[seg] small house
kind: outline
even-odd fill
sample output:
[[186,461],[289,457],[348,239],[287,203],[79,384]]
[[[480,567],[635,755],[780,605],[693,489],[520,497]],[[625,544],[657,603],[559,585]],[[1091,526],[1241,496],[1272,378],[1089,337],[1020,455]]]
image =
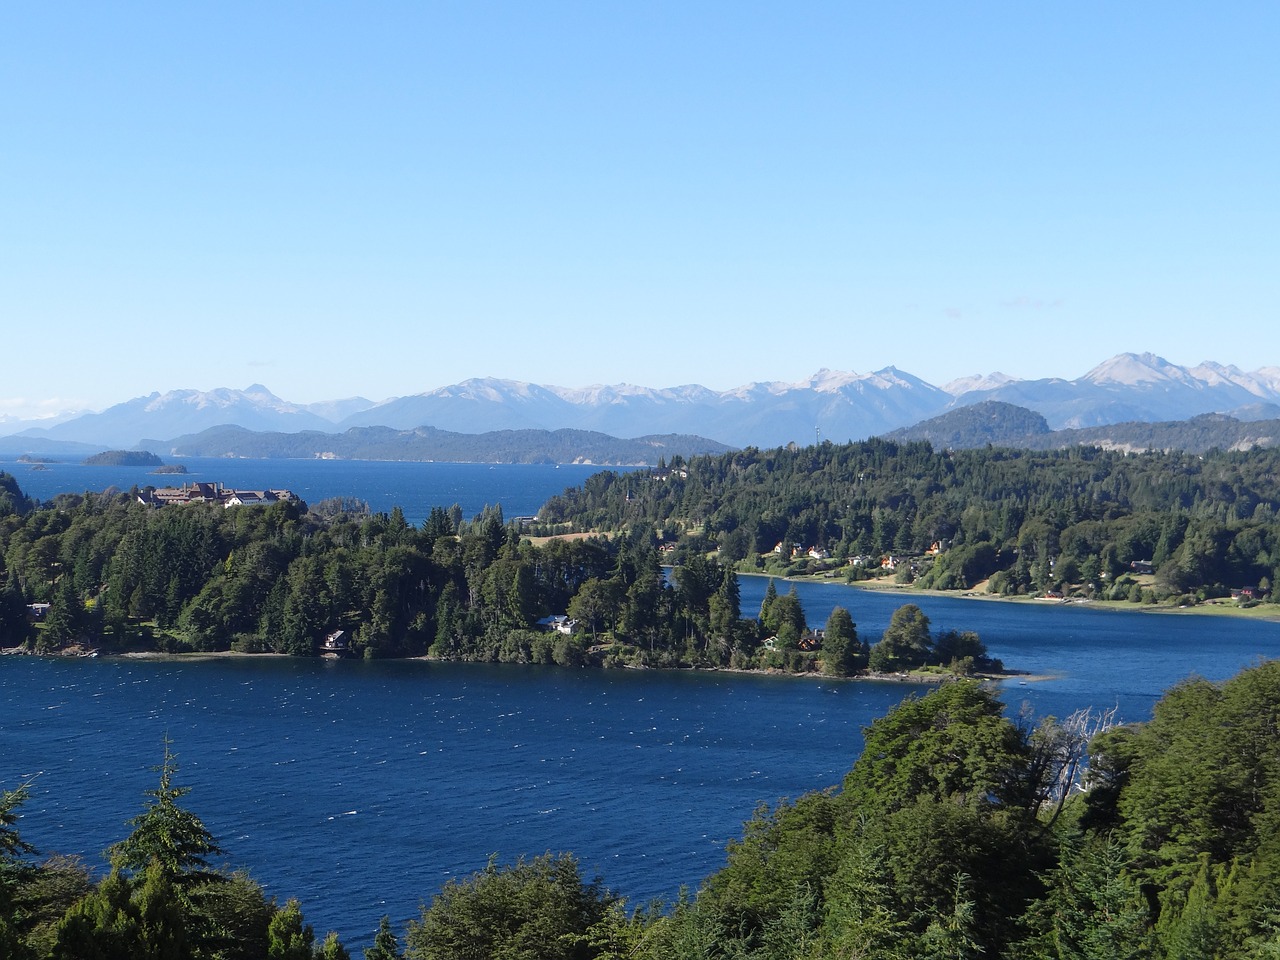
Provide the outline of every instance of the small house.
[[580,626],[578,621],[562,614],[542,618],[538,621],[538,625],[541,629],[562,634],[571,635],[578,631]]

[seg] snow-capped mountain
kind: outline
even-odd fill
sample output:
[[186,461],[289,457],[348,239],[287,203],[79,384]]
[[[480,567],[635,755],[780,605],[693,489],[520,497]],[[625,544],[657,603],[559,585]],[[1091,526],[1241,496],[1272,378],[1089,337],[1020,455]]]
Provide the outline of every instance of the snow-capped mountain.
[[308,429],[333,429],[333,421],[313,412],[306,407],[284,401],[259,383],[242,390],[221,388],[210,391],[176,390],[161,394],[157,392],[113,406],[99,413],[90,413],[51,427],[32,428],[22,432],[22,436],[64,441],[76,441],[125,448],[134,446],[144,437],[170,437],[224,424],[236,424],[252,430],[298,431]]
[[998,386],[970,390],[956,396],[956,406],[993,399],[1029,408],[1043,415],[1053,429],[1077,428],[1133,421],[1154,422],[1180,420],[1206,413],[1240,413],[1256,405],[1280,403],[1280,382],[1273,367],[1246,374],[1235,367],[1206,362],[1191,368],[1176,365],[1152,353],[1124,353],[1107,360],[1075,380],[1049,379],[1011,382]]
[[305,405],[289,403],[257,383],[243,390],[177,391],[143,397],[61,423],[17,431],[0,425],[0,434],[17,434],[3,446],[9,450],[21,438],[88,442],[107,447],[133,447],[144,438],[166,439],[228,424],[258,431],[344,430],[351,427],[380,426],[403,430],[424,426],[467,434],[506,429],[588,429],[624,439],[664,432],[695,435],[738,446],[771,446],[827,439],[838,442],[886,433],[936,416],[948,410],[992,399],[1039,412],[1053,429],[1094,426],[1131,421],[1155,422],[1186,419],[1204,413],[1226,413],[1247,421],[1275,417],[1280,409],[1280,366],[1264,367],[1252,372],[1212,362],[1184,368],[1155,355],[1125,353],[1109,359],[1076,379],[1023,380],[1001,373],[962,377],[939,388],[893,366],[869,374],[823,369],[804,380],[755,382],[722,392],[695,385],[658,388],[625,384],[565,387],[480,377],[419,394],[372,403],[361,398]]
[[403,429],[426,424],[448,430],[473,433],[499,429],[557,429],[569,427],[597,431],[619,437],[634,437],[655,431],[695,434],[738,446],[809,442],[816,435],[842,441],[879,432],[932,415],[950,399],[943,391],[892,367],[870,374],[840,373],[824,370],[799,383],[770,382],[749,384],[721,393],[695,384],[661,389],[626,385],[567,388],[496,379],[475,379],[414,396],[387,401],[347,418],[340,427],[380,425]]
[[994,372],[989,374],[977,374],[952,380],[942,386],[943,391],[954,397],[958,397],[970,392],[994,390],[1016,382],[1018,379],[999,372]]

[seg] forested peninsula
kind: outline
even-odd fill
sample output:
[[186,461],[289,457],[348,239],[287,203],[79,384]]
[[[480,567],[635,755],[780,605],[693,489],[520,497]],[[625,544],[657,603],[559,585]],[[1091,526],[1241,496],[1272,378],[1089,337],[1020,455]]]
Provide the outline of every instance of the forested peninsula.
[[[865,730],[865,749],[840,786],[758,811],[729,849],[724,867],[673,902],[635,906],[597,880],[586,881],[569,853],[498,862],[425,895],[420,912],[399,930],[384,916],[364,960],[471,960],[502,957],[511,960],[753,960],[1005,958],[1012,960],[1239,960],[1280,955],[1280,768],[1274,744],[1280,721],[1280,663],[1251,668],[1222,686],[1191,679],[1164,695],[1149,723],[1111,727],[1108,717],[1087,713],[1031,727],[1004,717],[1002,704],[978,682],[955,681],[904,702]],[[39,856],[22,839],[19,820],[30,783],[0,790],[0,956],[8,958],[343,960],[351,956],[336,932],[318,938],[295,900],[280,904],[245,873],[215,866],[225,851],[190,806],[167,743],[159,781],[122,839],[105,851],[110,872],[90,871],[79,860]]]
[[771,585],[761,610],[741,610],[738,572],[862,579],[886,576],[903,585],[1011,596],[1043,596],[1185,606],[1224,601],[1243,606],[1268,604],[1280,557],[1280,451],[1123,454],[1083,448],[1051,452],[1001,450],[935,451],[929,444],[874,441],[677,459],[653,469],[599,473],[547,503],[534,522],[508,521],[495,506],[467,519],[459,508],[434,507],[421,527],[409,526],[399,509],[376,515],[355,499],[233,507],[196,503],[155,508],[139,502],[138,492],[67,495],[36,505],[9,475],[0,475],[0,641],[40,652],[143,650],[402,657],[582,665],[771,669],[844,676],[931,666],[963,674],[997,668],[973,634],[932,635],[919,609],[907,604],[882,637],[861,637],[843,608],[826,624],[809,624],[796,596]]
[[274,653],[301,656],[421,657],[490,662],[618,666],[765,669],[844,676],[932,667],[935,676],[1000,670],[973,633],[950,631],[934,636],[920,608],[908,604],[896,613],[888,630],[873,643],[860,637],[847,610],[837,607],[825,625],[810,626],[796,593],[770,589],[761,610],[741,611],[735,569],[702,552],[666,551],[655,529],[643,523],[612,536],[529,538],[518,521],[506,522],[499,508],[488,508],[468,521],[458,508],[433,508],[422,527],[410,527],[397,507],[389,514],[370,514],[360,501],[336,500],[309,507],[298,500],[245,508],[200,502],[149,508],[134,493],[63,495],[39,507],[24,497],[12,477],[0,475],[0,643],[44,654],[133,651]]
[[1280,452],[1269,449],[1196,455],[1174,452],[1125,453],[1081,446],[1052,452],[1008,449],[936,450],[927,442],[874,441],[739,452],[671,461],[652,471],[598,474],[544,506],[539,517],[543,531],[608,531],[649,523],[688,554],[713,551],[719,562],[742,570],[792,576],[819,575],[856,581],[885,575],[904,585],[1006,596],[1047,596],[1189,606],[1227,597],[1249,605],[1270,597],[1280,560]]

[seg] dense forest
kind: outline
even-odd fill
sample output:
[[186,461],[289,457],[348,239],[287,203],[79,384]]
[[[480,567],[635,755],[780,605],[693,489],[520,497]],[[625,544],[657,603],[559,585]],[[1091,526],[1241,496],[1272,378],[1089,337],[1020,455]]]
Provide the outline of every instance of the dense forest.
[[148,451],[128,450],[110,450],[88,456],[82,461],[87,465],[109,465],[114,466],[159,467],[164,465],[162,460],[156,455]]
[[[840,786],[757,811],[728,851],[725,866],[674,902],[632,906],[597,880],[585,881],[571,854],[549,854],[485,869],[445,884],[399,932],[384,917],[365,959],[713,960],[1009,958],[1013,960],[1223,960],[1280,956],[1280,759],[1275,748],[1280,719],[1280,662],[1249,669],[1223,685],[1192,679],[1165,693],[1147,724],[1109,726],[1107,717],[1085,713],[1032,726],[1008,719],[995,695],[976,682],[957,680],[904,702],[865,730],[865,748]],[[188,790],[175,784],[176,763],[167,743],[159,780],[125,838],[105,851],[110,872],[96,876],[77,860],[38,856],[22,839],[18,820],[29,783],[0,793],[0,956],[8,958],[192,958],[300,960],[349,956],[336,933],[318,939],[295,900],[278,905],[248,875],[209,865],[222,852],[210,831],[182,802]]]
[[[854,444],[746,451],[670,462],[652,471],[596,474],[577,489],[552,499],[539,514],[546,530],[613,530],[648,524],[690,552],[715,550],[720,563],[787,574],[839,569],[851,578],[871,575],[888,558],[908,558],[895,574],[902,580],[937,589],[971,589],[982,582],[990,592],[1010,594],[1060,593],[1098,598],[1191,604],[1246,588],[1256,597],[1268,594],[1280,563],[1280,451],[1126,454],[1082,447],[1050,452],[996,449],[937,451],[927,443],[871,440]],[[1134,573],[1150,566],[1155,578],[1143,583]],[[808,552],[831,559],[814,563]],[[783,563],[769,562],[781,550]]]
[[740,609],[737,572],[858,578],[887,575],[923,587],[1187,605],[1234,596],[1246,606],[1269,600],[1280,559],[1280,452],[1127,455],[1084,448],[1053,452],[999,450],[937,451],[927,444],[872,441],[674,460],[653,470],[599,473],[546,504],[532,528],[507,521],[495,506],[469,519],[457,508],[434,507],[422,526],[409,526],[399,510],[375,515],[353,499],[232,508],[201,504],[150,508],[128,493],[62,495],[42,505],[28,500],[10,475],[0,474],[0,644],[38,650],[139,649],[433,657],[484,661],[819,670],[836,675],[938,666],[964,673],[995,667],[974,635],[933,637],[917,608],[904,609],[881,638],[861,637],[843,609],[827,624],[809,624],[795,594],[770,588],[761,610]]
[[[444,659],[533,663],[770,668],[848,675],[867,669],[896,670],[931,665],[964,673],[996,667],[974,634],[932,635],[927,620],[914,605],[903,609],[873,646],[859,637],[848,612],[839,608],[821,630],[810,626],[794,591],[780,594],[771,586],[762,610],[741,612],[735,571],[701,552],[677,552],[665,558],[653,529],[640,523],[618,537],[554,538],[536,545],[494,507],[466,521],[458,508],[433,508],[422,527],[410,527],[399,510],[373,516],[359,501],[329,501],[310,508],[298,501],[229,509],[208,503],[149,508],[125,493],[63,495],[39,507],[24,497],[12,477],[0,473],[0,645],[23,645],[36,652],[142,649],[318,655],[340,630],[342,654],[370,657],[432,656]],[[662,565],[670,559],[678,564],[669,576]]]
[[1280,420],[1242,420],[1221,413],[1207,413],[1176,421],[1129,421],[1095,426],[1051,430],[1043,415],[1026,408],[1000,401],[990,400],[953,409],[932,419],[884,434],[885,439],[896,441],[928,441],[937,447],[955,449],[993,446],[1045,451],[1085,446],[1128,451],[1180,451],[1197,455],[1217,450],[1245,450],[1257,447],[1274,448],[1280,440]]

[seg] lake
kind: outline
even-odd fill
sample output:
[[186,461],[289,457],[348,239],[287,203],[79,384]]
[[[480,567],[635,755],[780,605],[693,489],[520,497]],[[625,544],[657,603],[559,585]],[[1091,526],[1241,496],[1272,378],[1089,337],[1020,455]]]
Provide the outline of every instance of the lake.
[[577,486],[601,467],[588,465],[429,463],[348,460],[274,460],[215,458],[170,458],[186,467],[188,474],[154,474],[148,468],[88,465],[69,462],[45,464],[40,470],[27,463],[0,460],[0,470],[14,475],[25,494],[45,501],[61,493],[100,492],[109,488],[128,490],[135,486],[176,486],[197,481],[222,483],[226,487],[241,489],[287,488],[310,504],[334,497],[353,497],[368,502],[373,512],[388,512],[399,505],[411,525],[421,525],[434,505],[447,508],[457,502],[468,519],[488,505],[501,505],[507,517],[534,515],[546,500],[571,486]]
[[[91,865],[139,810],[168,736],[179,756],[179,782],[193,788],[186,802],[219,837],[230,865],[247,867],[274,895],[299,897],[317,930],[337,929],[349,944],[368,943],[383,912],[403,922],[450,877],[481,869],[492,852],[507,860],[548,851],[575,851],[585,870],[635,901],[674,896],[681,884],[695,885],[723,862],[723,849],[758,804],[838,783],[861,749],[861,729],[915,688],[911,685],[692,672],[571,670],[549,667],[247,658],[205,661],[0,658],[0,784],[37,776],[21,825],[25,837],[43,850],[82,854]],[[1069,606],[918,597],[935,628],[974,628],[1008,665],[1056,674],[1050,681],[1004,684],[1006,702],[1061,716],[1080,706],[1119,707],[1125,719],[1144,719],[1162,690],[1193,672],[1218,680],[1280,650],[1280,624],[1219,618],[1095,611]],[[804,583],[798,590],[811,622],[820,623],[836,603],[850,608],[864,636],[882,628],[903,597],[839,586]],[[763,596],[765,580],[744,578],[744,610]]]

